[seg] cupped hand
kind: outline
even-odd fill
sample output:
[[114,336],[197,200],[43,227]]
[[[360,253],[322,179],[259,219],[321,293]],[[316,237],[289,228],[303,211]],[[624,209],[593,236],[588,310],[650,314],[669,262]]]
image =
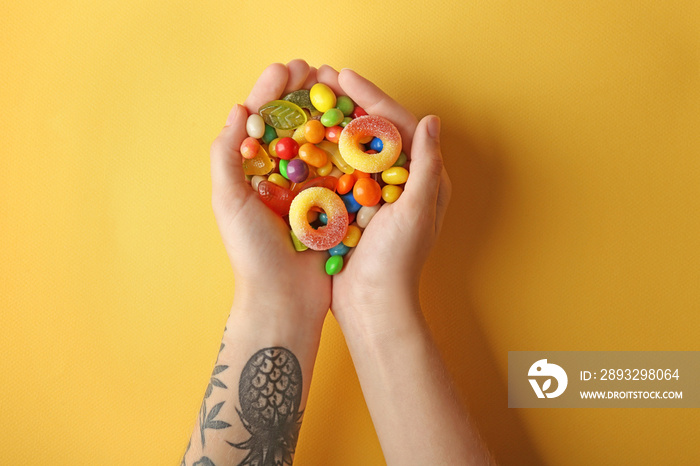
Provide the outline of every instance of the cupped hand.
[[365,230],[358,245],[348,256],[345,267],[341,273],[333,277],[332,302],[330,307],[342,325],[347,313],[354,313],[353,318],[359,318],[363,312],[375,313],[379,307],[383,312],[401,297],[406,296],[417,299],[418,285],[422,268],[428,255],[438,236],[451,193],[451,184],[444,167],[440,147],[440,120],[435,116],[428,116],[420,120],[373,84],[353,71],[345,69],[339,73],[326,65],[317,71],[317,81],[327,84],[339,95],[347,95],[369,114],[382,116],[392,121],[401,134],[404,151],[410,162],[410,173],[402,195],[395,203],[382,205]]
[[236,105],[231,111],[224,127],[211,147],[212,205],[220,232],[233,269],[237,301],[247,303],[264,315],[268,309],[277,314],[281,308],[289,314],[301,314],[300,318],[322,321],[329,308],[331,296],[331,279],[325,272],[324,264],[328,253],[315,251],[295,252],[288,227],[283,220],[265,205],[245,178],[239,149],[242,141],[247,137],[246,128],[247,117],[265,103],[296,89],[309,88],[316,83],[316,70],[301,60],[294,60],[286,66],[278,63],[271,65],[263,71],[243,105]]

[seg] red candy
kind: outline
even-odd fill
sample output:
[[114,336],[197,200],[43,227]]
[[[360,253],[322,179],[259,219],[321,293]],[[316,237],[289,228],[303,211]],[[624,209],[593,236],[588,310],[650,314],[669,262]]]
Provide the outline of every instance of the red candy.
[[279,139],[275,146],[275,149],[278,157],[286,160],[290,160],[297,156],[299,149],[299,144],[295,140],[290,137],[286,137]]
[[302,184],[300,191],[313,187],[323,187],[335,192],[338,184],[338,179],[333,176],[324,176],[312,179]]
[[277,185],[267,180],[263,180],[258,185],[258,192],[263,202],[266,205],[278,215],[283,216],[288,215],[289,213],[290,206],[296,194],[290,190]]
[[343,128],[339,126],[334,126],[326,128],[325,133],[325,138],[329,141],[337,144],[338,142]]
[[351,116],[353,119],[358,118],[358,117],[367,115],[367,112],[362,108],[358,106],[356,106],[354,110],[351,115]]

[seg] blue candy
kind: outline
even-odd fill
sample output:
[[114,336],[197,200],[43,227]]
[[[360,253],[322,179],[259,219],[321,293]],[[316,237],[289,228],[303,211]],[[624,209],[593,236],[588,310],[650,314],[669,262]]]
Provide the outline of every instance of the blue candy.
[[382,140],[376,137],[374,137],[371,142],[369,146],[371,150],[374,150],[378,152],[381,152],[383,148],[383,144]]
[[349,252],[351,248],[347,246],[341,241],[339,244],[333,247],[328,250],[331,256],[343,256]]
[[327,224],[327,214],[322,212],[323,213],[319,213],[318,218],[319,221],[325,225]]
[[353,196],[352,191],[351,191],[346,194],[340,196],[344,203],[348,212],[349,213],[353,213],[358,211],[362,206],[357,202]]

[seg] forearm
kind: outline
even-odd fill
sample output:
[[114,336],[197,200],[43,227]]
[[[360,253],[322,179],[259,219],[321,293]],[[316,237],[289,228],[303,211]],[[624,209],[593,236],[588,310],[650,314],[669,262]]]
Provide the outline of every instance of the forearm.
[[254,303],[242,298],[235,301],[228,319],[217,361],[205,393],[193,434],[182,462],[186,465],[238,465],[248,458],[272,455],[281,462],[274,464],[291,464],[310,384],[313,367],[319,344],[322,322],[301,322],[277,317],[285,312],[270,312],[270,307],[282,307],[283,303],[267,303],[260,298],[257,310]]
[[406,295],[394,302],[391,311],[378,308],[363,315],[371,315],[371,321],[356,319],[345,323],[344,332],[371,416],[387,462],[391,465],[406,464],[424,465],[489,464],[488,454],[455,394],[448,374],[423,318],[417,298]]

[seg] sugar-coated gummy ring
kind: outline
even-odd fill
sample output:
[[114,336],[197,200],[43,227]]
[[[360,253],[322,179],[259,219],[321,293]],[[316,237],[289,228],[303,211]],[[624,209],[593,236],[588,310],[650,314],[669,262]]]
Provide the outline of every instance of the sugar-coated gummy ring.
[[[290,206],[289,219],[292,230],[301,243],[314,250],[326,250],[332,248],[342,241],[348,230],[348,214],[344,204],[340,197],[331,190],[323,187],[311,187],[298,193]],[[318,207],[324,210],[327,217],[327,224],[315,230],[310,225],[307,218],[307,213],[313,207]]]
[[[368,173],[377,173],[391,167],[396,161],[401,153],[402,145],[400,133],[390,121],[382,117],[374,115],[365,115],[352,120],[342,131],[339,140],[338,147],[342,156],[349,165],[358,170]],[[374,154],[368,154],[362,151],[359,146],[359,141],[369,137],[376,137],[381,139],[383,146],[381,152]]]

